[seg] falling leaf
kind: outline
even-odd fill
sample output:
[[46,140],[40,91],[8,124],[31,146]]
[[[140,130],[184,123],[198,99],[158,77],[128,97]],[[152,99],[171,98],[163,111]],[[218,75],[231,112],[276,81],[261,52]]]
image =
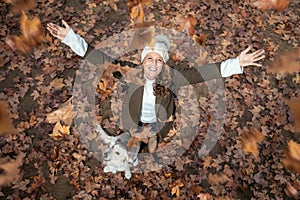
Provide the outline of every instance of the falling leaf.
[[225,173],[212,174],[210,173],[208,177],[208,181],[211,185],[220,184],[230,180],[227,175],[223,174]]
[[73,112],[72,97],[70,99],[63,104],[62,103],[61,107],[56,110],[52,112],[47,115],[47,121],[50,123],[56,123],[60,121],[64,122],[66,125],[70,125],[72,124],[73,116],[74,116]]
[[57,122],[54,127],[53,130],[52,134],[48,135],[51,137],[55,140],[59,140],[70,134],[70,126],[61,125],[61,123],[59,122]]
[[273,73],[281,73],[279,74],[299,72],[300,70],[300,65],[299,61],[300,55],[300,48],[297,48],[292,51],[288,53],[282,55],[277,58],[273,63],[270,70]]
[[21,29],[22,35],[20,36],[13,35],[6,38],[6,43],[14,50],[18,52],[24,53],[28,53],[29,52],[34,48],[41,44],[43,42],[44,42],[45,38],[40,20],[36,17],[31,20],[27,16],[23,11],[21,19]]
[[200,46],[205,47],[205,45],[208,34],[200,34],[200,36],[194,35],[192,37],[194,41],[200,45]]
[[284,160],[283,161],[283,165],[288,169],[294,171],[298,173],[300,173],[300,144],[297,143],[291,140],[288,144],[288,149],[289,150],[285,151],[285,156],[286,156]]
[[152,0],[132,0],[134,1],[129,0],[126,4],[128,8],[130,14],[130,18],[133,20],[138,19],[140,24],[141,23],[144,21],[144,8],[143,8],[145,5],[148,6],[152,3]]
[[111,7],[112,8],[116,11],[118,10],[117,6],[115,2],[115,0],[109,0],[109,4]]
[[297,199],[300,197],[300,182],[295,180],[293,184],[289,183],[287,183],[287,185],[285,189],[286,190],[284,190],[287,195],[288,196],[292,198]]
[[19,178],[19,174],[20,170],[19,168],[22,163],[22,161],[21,157],[19,157],[15,160],[11,161],[0,164],[0,168],[4,170],[4,173],[1,173],[0,178],[0,186],[6,185],[18,179]]
[[294,131],[296,132],[300,132],[300,98],[292,98],[289,100],[285,100],[285,101],[289,107],[294,119],[294,127],[295,125]]
[[16,14],[18,14],[22,12],[22,11],[25,12],[35,7],[36,5],[36,0],[6,0],[6,2],[11,4],[13,5],[12,12]]
[[253,130],[248,132],[244,132],[241,138],[243,152],[244,154],[251,153],[252,153],[255,158],[257,159],[258,157],[259,151],[258,153],[258,148],[257,144],[264,140],[264,135],[256,129]]
[[258,9],[264,10],[271,9],[275,9],[276,11],[280,11],[284,9],[288,6],[289,2],[289,0],[258,0],[253,3],[254,6],[258,7]]
[[185,31],[190,37],[194,37],[193,36],[195,32],[194,28],[197,23],[197,19],[192,15],[190,13],[187,17],[179,16],[176,17],[176,21],[179,25],[179,26],[177,30],[180,31]]
[[153,22],[146,22],[136,25],[135,28],[133,38],[129,47],[130,50],[140,49],[147,45],[151,47],[154,46],[154,42],[155,30],[153,24]]
[[8,107],[8,103],[4,101],[0,101],[0,135],[2,135],[10,133],[17,133],[17,130],[15,128],[9,115]]

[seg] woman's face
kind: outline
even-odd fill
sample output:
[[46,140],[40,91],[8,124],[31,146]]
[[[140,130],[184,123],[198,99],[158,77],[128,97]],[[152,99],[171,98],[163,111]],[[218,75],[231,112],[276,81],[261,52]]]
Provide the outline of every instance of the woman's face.
[[147,79],[152,80],[156,79],[161,72],[164,64],[163,58],[157,53],[155,52],[149,52],[145,57],[142,64],[144,69],[144,73]]

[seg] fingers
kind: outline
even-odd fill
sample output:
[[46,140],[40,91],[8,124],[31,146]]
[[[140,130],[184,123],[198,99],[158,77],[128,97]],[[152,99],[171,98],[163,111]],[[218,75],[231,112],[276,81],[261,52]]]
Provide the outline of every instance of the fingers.
[[243,51],[242,50],[242,54],[246,54],[254,47],[251,45]]
[[66,21],[62,20],[63,25],[67,28],[65,29],[70,29],[70,27]]

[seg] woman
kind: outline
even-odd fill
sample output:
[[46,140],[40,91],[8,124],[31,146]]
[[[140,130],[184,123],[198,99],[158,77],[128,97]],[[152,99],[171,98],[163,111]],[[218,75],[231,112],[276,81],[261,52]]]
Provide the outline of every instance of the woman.
[[[264,50],[259,50],[252,53],[247,53],[251,50],[251,46],[246,49],[236,58],[226,60],[220,63],[207,64],[201,67],[188,68],[186,67],[176,67],[176,71],[171,72],[169,67],[166,64],[169,58],[168,54],[168,50],[170,46],[170,42],[167,36],[160,35],[155,37],[155,43],[153,48],[146,46],[143,50],[141,56],[141,64],[142,68],[141,73],[142,85],[136,84],[128,84],[122,112],[122,122],[125,129],[130,130],[138,128],[138,131],[141,131],[145,125],[150,125],[152,135],[149,139],[148,146],[148,150],[150,153],[154,152],[157,146],[157,140],[161,141],[167,135],[173,124],[175,111],[175,95],[171,92],[176,90],[175,88],[189,84],[193,84],[223,77],[228,77],[234,74],[243,74],[243,67],[252,65],[255,66],[262,66],[257,62],[265,57]],[[85,42],[84,39],[74,32],[67,23],[63,20],[64,28],[51,23],[47,25],[47,28],[52,35],[57,38],[70,47],[78,55],[86,59],[94,64],[102,64],[106,61],[111,62],[113,59],[101,51],[96,50]]]

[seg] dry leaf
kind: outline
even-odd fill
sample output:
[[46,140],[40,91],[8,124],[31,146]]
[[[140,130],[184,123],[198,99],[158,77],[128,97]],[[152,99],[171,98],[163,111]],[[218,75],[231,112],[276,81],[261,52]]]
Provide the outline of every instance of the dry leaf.
[[64,81],[63,83],[63,78],[58,78],[54,79],[52,82],[51,80],[50,86],[58,90],[62,89],[65,85]]
[[54,127],[53,130],[52,134],[48,135],[51,137],[55,140],[59,140],[70,134],[70,126],[61,125],[61,123],[59,122],[57,122]]
[[11,4],[13,5],[12,12],[16,14],[18,14],[22,12],[22,11],[25,12],[28,10],[29,10],[35,7],[36,5],[36,0],[6,0],[6,2]]
[[256,1],[252,4],[262,10],[273,9],[278,10],[276,11],[280,11],[284,9],[288,6],[289,2],[289,0],[260,0]]
[[109,4],[111,7],[112,8],[116,11],[118,10],[117,6],[115,2],[115,0],[109,0]]
[[43,42],[44,42],[45,38],[40,20],[36,17],[31,20],[28,17],[25,13],[23,13],[21,19],[21,29],[22,35],[20,36],[13,35],[6,38],[6,43],[15,51],[23,53],[27,53],[31,51],[31,50],[39,45]]
[[8,104],[8,103],[4,101],[0,101],[0,135],[2,135],[10,133],[17,133],[17,130],[15,128],[9,115]]
[[194,37],[193,36],[195,32],[194,27],[197,23],[197,21],[195,17],[193,15],[189,14],[188,17],[184,17],[180,16],[176,17],[176,20],[179,25],[178,30],[179,31],[185,31],[190,37]]
[[3,172],[1,176],[0,174],[0,186],[6,185],[18,179],[20,170],[19,169],[20,165],[22,164],[22,160],[21,157],[18,157],[16,160],[3,163],[4,164],[0,164],[0,168],[4,170],[4,174]]
[[171,188],[171,193],[172,195],[176,194],[176,197],[179,197],[180,195],[180,188],[184,186],[184,185],[180,180],[176,180],[174,184],[173,185],[172,190]]
[[248,132],[244,132],[241,138],[242,145],[243,151],[244,154],[251,153],[252,153],[255,158],[257,159],[258,157],[259,151],[258,153],[258,148],[257,144],[264,140],[264,135],[256,129],[253,130]]
[[295,125],[294,132],[300,132],[300,98],[292,98],[289,100],[285,100],[290,109],[291,112],[293,116]]
[[288,149],[285,153],[285,159],[283,161],[283,165],[288,169],[294,171],[298,173],[300,173],[300,144],[297,143],[291,140],[288,144]]
[[208,34],[201,34],[200,36],[194,35],[192,37],[194,41],[200,45],[200,46],[205,47],[205,45]]
[[147,23],[138,24],[140,25],[136,26],[135,27],[133,38],[129,47],[130,50],[141,49],[146,45],[152,47],[154,46],[154,42],[155,30],[153,24],[153,22],[145,22]]
[[135,0],[131,1],[127,1],[126,5],[127,5],[129,12],[131,20],[133,20],[138,19],[139,23],[142,23],[144,20],[144,11],[143,6],[149,6],[152,2],[152,0]]
[[282,74],[286,73],[290,73],[299,72],[300,70],[300,65],[299,61],[300,57],[300,48],[297,48],[292,51],[283,55],[279,56],[278,59],[275,60],[271,67],[270,71],[273,73],[282,73]]
[[62,105],[60,108],[52,112],[47,115],[47,119],[46,120],[50,123],[56,123],[61,121],[65,123],[67,125],[71,125],[74,116],[73,112],[72,97],[70,99],[63,104]]
[[208,182],[212,185],[223,183],[230,180],[227,175],[223,174],[225,173],[212,174],[210,173],[208,177]]

